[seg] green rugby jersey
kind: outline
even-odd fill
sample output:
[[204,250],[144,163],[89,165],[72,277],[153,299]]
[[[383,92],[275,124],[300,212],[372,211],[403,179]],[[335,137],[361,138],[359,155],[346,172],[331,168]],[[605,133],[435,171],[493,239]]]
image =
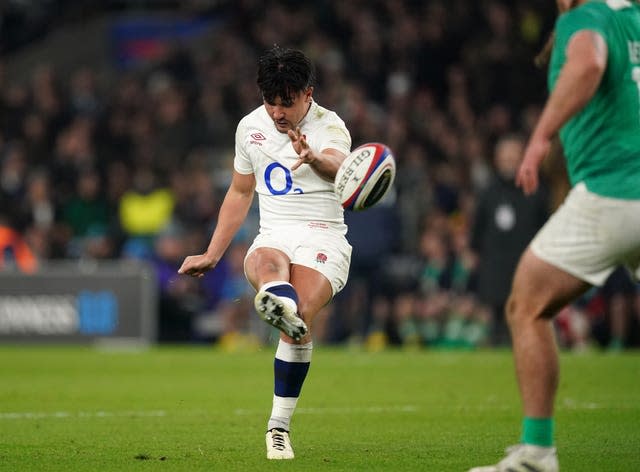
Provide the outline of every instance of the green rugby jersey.
[[561,15],[556,22],[556,37],[549,69],[549,85],[552,90],[566,59],[566,47],[573,34],[580,30],[592,30],[597,32],[605,39],[608,49],[607,69],[596,93],[584,109],[570,119],[559,132],[566,157],[569,177],[572,185],[583,181],[589,190],[603,196],[625,199],[640,199],[640,4],[625,0],[594,0],[586,3]]

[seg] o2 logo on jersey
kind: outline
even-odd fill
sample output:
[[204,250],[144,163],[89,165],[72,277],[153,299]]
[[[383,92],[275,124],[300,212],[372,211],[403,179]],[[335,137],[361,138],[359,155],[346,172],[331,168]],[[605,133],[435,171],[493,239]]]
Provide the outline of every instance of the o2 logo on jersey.
[[293,181],[291,171],[280,163],[274,162],[267,166],[264,173],[265,184],[267,188],[272,195],[284,195],[291,192],[300,194],[304,193],[300,187],[293,188]]

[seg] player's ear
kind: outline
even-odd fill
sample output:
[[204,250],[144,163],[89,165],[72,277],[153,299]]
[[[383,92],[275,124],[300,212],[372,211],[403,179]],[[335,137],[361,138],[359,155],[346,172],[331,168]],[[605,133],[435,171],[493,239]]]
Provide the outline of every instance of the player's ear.
[[313,90],[314,90],[313,86],[309,86],[305,91],[305,102],[309,103],[312,99]]

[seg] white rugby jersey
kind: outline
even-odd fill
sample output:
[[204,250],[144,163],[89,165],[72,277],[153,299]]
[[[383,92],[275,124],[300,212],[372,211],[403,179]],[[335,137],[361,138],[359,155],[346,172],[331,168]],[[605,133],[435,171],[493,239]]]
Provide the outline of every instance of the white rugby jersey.
[[[327,181],[314,172],[309,164],[304,164],[293,172],[289,169],[299,159],[287,134],[278,131],[263,105],[241,119],[236,130],[234,167],[236,171],[242,174],[254,174],[256,179],[256,191],[259,196],[260,220],[260,232],[306,222],[312,225],[327,226],[346,233],[343,210],[334,192],[334,183]],[[351,147],[351,136],[344,123],[335,113],[312,102],[310,109],[299,125],[310,146],[316,153],[331,147],[348,155]]]

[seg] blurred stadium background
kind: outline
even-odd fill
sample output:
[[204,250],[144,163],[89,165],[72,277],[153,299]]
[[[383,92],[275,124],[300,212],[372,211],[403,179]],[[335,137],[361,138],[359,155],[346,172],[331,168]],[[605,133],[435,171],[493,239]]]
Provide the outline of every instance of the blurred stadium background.
[[[560,155],[548,160],[541,194],[527,201],[509,182],[509,153],[518,155],[546,97],[545,71],[534,66],[533,59],[550,33],[556,15],[554,1],[380,0],[376,1],[138,0],[7,0],[0,3],[0,334],[2,341],[126,341],[216,344],[229,350],[273,342],[276,338],[252,313],[252,293],[242,274],[242,258],[256,230],[257,215],[254,210],[218,268],[200,280],[177,276],[176,271],[185,255],[202,252],[208,242],[230,175],[236,121],[261,102],[254,82],[257,55],[275,43],[301,48],[313,58],[318,68],[317,102],[338,112],[351,130],[354,146],[369,141],[385,142],[394,150],[399,169],[394,191],[380,206],[360,214],[348,214],[349,236],[354,249],[350,281],[315,328],[316,343],[361,346],[375,351],[389,345],[457,349],[509,345],[500,311],[516,259],[533,232],[559,202],[567,188]],[[640,344],[640,291],[622,272],[616,272],[603,289],[594,290],[561,313],[556,322],[560,343],[565,350],[637,348]]]

